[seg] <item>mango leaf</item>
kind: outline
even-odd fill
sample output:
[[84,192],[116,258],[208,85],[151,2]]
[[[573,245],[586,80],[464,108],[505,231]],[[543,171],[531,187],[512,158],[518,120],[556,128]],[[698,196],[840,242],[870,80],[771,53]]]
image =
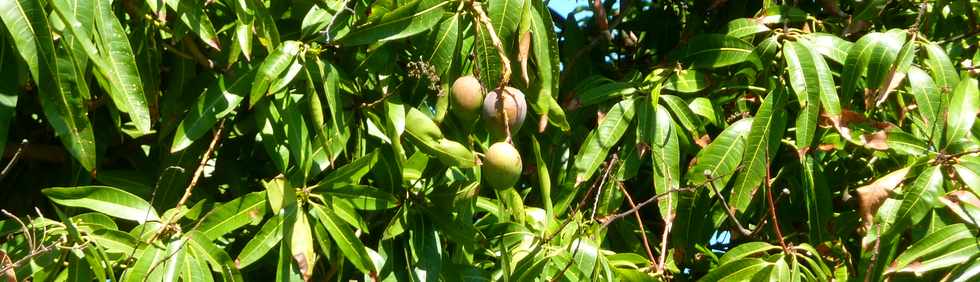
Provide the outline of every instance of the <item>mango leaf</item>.
[[677,205],[676,193],[669,192],[669,190],[680,188],[680,150],[678,142],[678,134],[675,129],[673,121],[665,107],[658,105],[656,112],[656,120],[654,133],[650,148],[653,168],[653,183],[655,191],[659,194],[670,193],[658,200],[658,206],[661,214],[665,220],[669,220],[674,217],[676,205]]
[[[524,12],[524,0],[494,0],[485,2],[484,8],[496,35],[503,44],[504,54],[512,54],[512,42],[517,42],[518,38],[515,34]],[[476,66],[479,71],[478,77],[486,89],[492,89],[497,87],[502,77],[502,71],[501,58],[493,44],[487,26],[478,23],[475,27],[475,40],[473,44],[476,54]],[[517,70],[517,64],[512,64],[512,69]]]
[[803,40],[799,41],[810,49],[839,64],[844,64],[850,50],[854,43],[848,41],[834,35],[825,33],[811,33],[801,36]]
[[30,0],[0,1],[0,15],[22,59],[26,62],[31,75],[37,85],[42,109],[47,120],[70,153],[87,171],[96,171],[96,153],[92,126],[86,114],[85,108],[79,96],[65,92],[66,87],[58,75],[56,52],[47,16],[39,2]]
[[194,259],[204,260],[208,262],[213,270],[220,273],[224,281],[243,281],[242,276],[235,264],[235,263],[225,251],[217,246],[207,238],[207,236],[199,231],[193,230],[184,235],[188,238],[187,245],[192,248],[199,257]]
[[735,173],[744,153],[745,141],[752,125],[753,118],[745,118],[734,123],[728,127],[721,133],[705,148],[699,151],[695,159],[696,163],[690,167],[687,176],[690,183],[694,185],[702,185],[712,178],[712,185],[719,189],[725,187],[730,179]]
[[887,70],[895,60],[899,51],[904,41],[904,37],[900,40],[894,36],[886,33],[869,33],[859,39],[849,51],[844,65],[844,69],[841,75],[842,82],[841,91],[841,96],[846,97],[841,100],[848,101],[855,91],[857,91],[858,82],[862,77],[866,75],[866,84],[870,87],[877,87],[887,74]]
[[895,222],[890,231],[893,234],[902,231],[915,225],[925,217],[932,208],[938,205],[943,183],[943,173],[939,166],[930,166],[920,173],[913,183],[906,188],[902,194],[903,198],[895,216]]
[[[628,83],[622,82],[610,82],[593,85],[592,86],[576,91],[580,94],[577,97],[582,106],[588,106],[598,104],[614,98],[628,95],[637,92],[636,88]],[[611,81],[607,79],[602,78],[603,81]]]
[[343,166],[336,169],[331,172],[314,186],[307,189],[315,190],[339,186],[345,186],[337,184],[355,184],[360,182],[361,178],[371,170],[378,161],[379,150],[375,150],[369,154],[362,156]]
[[111,10],[111,3],[107,0],[99,0],[95,6],[96,43],[102,58],[92,60],[104,60],[104,64],[100,64],[100,70],[107,80],[110,86],[107,90],[114,103],[119,110],[128,113],[130,117],[141,134],[150,134],[152,122],[143,85],[132,47],[121,24]]
[[973,156],[964,156],[959,158],[959,162],[953,166],[962,182],[968,187],[972,189],[975,193],[980,194],[980,158]]
[[238,263],[239,268],[243,268],[259,260],[277,245],[282,240],[283,234],[282,230],[283,224],[283,218],[280,216],[274,216],[268,220],[254,236],[248,241],[239,254],[236,260]]
[[744,258],[738,260],[732,261],[722,265],[703,276],[699,281],[748,281],[758,272],[770,264],[764,260],[756,258]]
[[[151,277],[151,273],[153,266],[161,264],[167,255],[166,250],[161,249],[153,245],[146,245],[133,265],[124,272],[120,280],[126,282],[134,282],[143,281],[149,278],[154,278],[158,280],[163,279],[159,275],[155,275]],[[159,272],[153,271],[158,274]]]
[[[791,86],[796,95],[801,107],[800,113],[796,120],[796,146],[802,153],[808,151],[814,138],[820,106],[820,100],[825,88],[832,92],[827,95],[833,95],[832,100],[837,100],[831,73],[821,58],[800,43],[794,42],[788,42],[784,44],[783,53]],[[840,110],[838,105],[837,114],[831,114],[828,110],[828,115],[839,118]],[[821,61],[823,69],[817,69],[817,60]]]
[[433,0],[416,0],[407,3],[384,15],[378,22],[355,28],[335,42],[347,46],[353,46],[383,42],[405,38],[429,30],[439,22],[445,9],[449,2]]
[[673,52],[670,57],[676,60],[683,62],[693,68],[702,68],[711,69],[724,67],[744,62],[751,56],[754,47],[749,43],[734,37],[718,34],[706,34],[693,37],[683,46]]
[[206,13],[204,6],[205,2],[198,1],[174,0],[166,0],[166,5],[177,12],[178,16],[183,24],[200,38],[204,42],[209,46],[220,51],[219,41],[213,25]]
[[207,282],[214,281],[206,260],[202,258],[202,255],[197,253],[199,252],[194,249],[189,247],[184,250],[186,258],[181,266],[181,278],[185,281],[203,281]]
[[660,100],[667,108],[672,115],[693,137],[698,138],[704,134],[703,126],[700,117],[694,114],[683,99],[677,96],[671,95],[661,95]]
[[454,62],[455,54],[458,53],[461,30],[462,30],[461,24],[463,24],[462,17],[458,13],[444,19],[433,29],[425,36],[424,55],[423,59],[435,68],[436,71],[443,79],[450,80],[447,76]]
[[663,89],[675,92],[684,93],[696,93],[708,88],[708,79],[704,72],[692,69],[689,70],[682,70],[674,73],[664,82]]
[[357,208],[364,210],[382,210],[395,207],[399,205],[399,200],[389,193],[377,188],[365,185],[339,185],[331,188],[324,189],[316,191],[326,195],[347,199]]
[[785,112],[782,108],[786,101],[787,94],[785,89],[779,88],[769,93],[756,113],[746,142],[747,146],[742,157],[743,170],[736,179],[730,198],[731,205],[739,211],[745,211],[755,194],[757,187],[765,180],[769,162],[777,152],[784,131],[787,118]]
[[264,216],[266,212],[266,200],[265,191],[260,191],[247,194],[228,202],[220,204],[211,209],[201,220],[193,230],[199,231],[210,240],[215,240],[228,233],[248,224],[257,224]]
[[941,114],[942,104],[942,97],[939,90],[931,77],[924,71],[917,67],[912,66],[908,74],[909,86],[906,90],[911,93],[915,100],[919,114],[923,121],[925,128],[922,130],[928,134],[929,140],[938,140],[939,134],[944,125]]
[[326,229],[335,242],[335,244],[349,261],[356,267],[363,272],[368,273],[372,273],[377,271],[372,263],[365,247],[362,242],[347,225],[343,224],[341,219],[328,208],[323,206],[314,204],[311,209],[320,222]]
[[634,104],[632,100],[625,100],[618,103],[612,107],[601,122],[596,129],[591,132],[584,142],[575,156],[574,167],[575,165],[575,182],[580,183],[591,178],[594,173],[605,159],[610,149],[618,142],[629,126],[634,114]]
[[[980,244],[976,243],[976,238],[964,224],[958,223],[942,227],[921,239],[910,246],[895,259],[887,272],[899,272],[908,271],[916,273],[922,273],[964,262],[974,254],[980,252]],[[966,252],[960,253],[956,251],[963,248]]]
[[954,89],[949,102],[949,110],[947,118],[947,123],[945,139],[945,145],[954,142],[968,135],[976,119],[977,113],[980,112],[980,90],[978,90],[978,82],[976,78],[968,77],[959,81]]
[[301,50],[302,43],[297,41],[287,41],[280,46],[274,51],[267,56],[257,70],[251,89],[249,97],[249,108],[254,107],[262,97],[264,97],[270,89],[271,84],[278,80],[281,74],[286,71],[292,65],[294,60]]
[[134,248],[139,244],[137,240],[133,236],[128,233],[111,229],[100,229],[88,234],[88,237],[92,239],[99,247],[107,253],[124,254],[132,253]]
[[740,18],[731,21],[727,24],[726,35],[737,38],[741,38],[759,33],[766,32],[770,30],[765,24],[756,19],[750,18]]
[[959,77],[950,59],[944,50],[938,45],[934,43],[927,43],[923,45],[927,55],[924,65],[930,72],[934,81],[943,94],[948,93],[959,83]]
[[533,10],[529,16],[531,20],[530,32],[532,37],[531,47],[537,73],[537,87],[533,87],[540,91],[530,91],[528,94],[531,100],[531,107],[543,115],[546,115],[549,123],[567,132],[570,128],[563,109],[556,100],[558,94],[560,74],[560,63],[557,37],[554,30],[549,27],[554,26],[549,8],[546,8],[541,0],[524,0],[532,2]]
[[42,193],[54,202],[65,206],[85,208],[118,218],[136,221],[140,223],[151,221],[159,220],[157,213],[147,202],[137,196],[123,190],[117,188],[105,186],[80,186],[76,187],[56,187],[43,189]]
[[928,143],[919,139],[913,135],[897,130],[886,132],[887,136],[886,144],[889,148],[901,153],[907,154],[913,156],[921,156],[926,155],[929,151]]
[[204,95],[200,96],[196,103],[179,125],[175,133],[173,144],[171,147],[171,153],[177,152],[186,148],[191,145],[194,141],[208,132],[218,121],[234,111],[237,106],[245,97],[251,85],[249,84],[254,76],[250,74],[239,76],[230,86],[225,86],[225,76],[218,79],[214,85],[205,91]]
[[[309,222],[308,215],[301,209],[297,209],[293,216],[287,215],[287,225],[292,225],[286,227],[290,228],[287,232],[290,238],[289,243],[290,253],[293,260],[303,276],[304,280],[309,281],[313,273],[313,269],[316,264],[317,257],[314,248],[314,244],[312,232]],[[294,218],[291,221],[290,217]]]

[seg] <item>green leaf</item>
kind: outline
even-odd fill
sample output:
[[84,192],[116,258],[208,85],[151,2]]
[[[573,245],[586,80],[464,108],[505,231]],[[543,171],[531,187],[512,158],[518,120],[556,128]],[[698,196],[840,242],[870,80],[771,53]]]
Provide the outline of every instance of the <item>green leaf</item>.
[[570,127],[563,109],[556,100],[559,92],[559,85],[561,65],[557,37],[553,28],[554,24],[551,17],[550,9],[545,7],[541,0],[524,0],[532,2],[533,10],[530,16],[531,22],[530,30],[532,38],[531,47],[537,73],[537,91],[531,91],[527,94],[530,99],[532,108],[548,118],[548,122],[564,131],[568,131]]
[[753,119],[751,129],[746,140],[746,147],[742,160],[743,169],[736,179],[729,202],[740,212],[744,212],[755,194],[757,187],[765,180],[769,162],[777,152],[784,131],[787,118],[784,110],[782,110],[787,95],[785,89],[779,88],[769,93]]
[[316,191],[321,192],[325,195],[347,199],[358,209],[367,210],[382,210],[392,208],[399,205],[399,200],[387,192],[374,187],[363,185],[343,185]]
[[904,40],[900,41],[895,37],[885,33],[869,33],[859,39],[849,51],[844,64],[844,69],[841,75],[842,83],[841,94],[847,102],[857,90],[859,95],[864,95],[857,88],[859,79],[866,75],[866,86],[877,88],[881,83],[887,73],[888,69],[895,60]]
[[386,14],[375,23],[352,29],[350,33],[337,40],[338,45],[352,46],[384,42],[409,37],[428,30],[437,24],[442,18],[445,8],[450,2],[431,0],[416,0],[401,5],[396,9]]
[[281,216],[274,216],[268,220],[254,236],[248,241],[239,254],[236,260],[240,269],[248,266],[262,258],[282,240],[283,232],[282,233],[283,220]]
[[580,183],[590,179],[605,159],[609,151],[621,138],[629,126],[634,114],[633,100],[625,100],[618,103],[611,108],[597,128],[591,132],[584,142],[575,156],[574,167],[575,165],[575,182]]
[[980,157],[972,156],[964,156],[959,158],[959,162],[953,166],[963,183],[974,191],[974,193],[980,194]]
[[[484,2],[483,8],[490,21],[495,33],[502,44],[505,54],[513,54],[513,42],[519,41],[516,35],[518,26],[523,16],[524,0],[491,0]],[[473,44],[476,55],[476,66],[480,70],[479,78],[485,88],[492,89],[497,87],[502,77],[502,70],[501,59],[491,40],[487,26],[483,24],[474,25],[476,38]],[[512,70],[517,70],[517,64],[512,64]]]
[[137,196],[123,190],[117,188],[105,186],[79,186],[77,187],[56,187],[43,189],[42,193],[54,202],[65,206],[85,208],[118,218],[136,221],[140,223],[159,220],[157,213],[147,202]]
[[654,188],[658,195],[668,193],[665,197],[659,200],[660,213],[666,221],[674,217],[677,200],[674,193],[669,192],[669,190],[680,188],[680,181],[681,177],[680,172],[680,148],[678,142],[678,134],[669,113],[665,107],[658,105],[656,112],[656,120],[654,133],[650,144],[651,157],[653,169],[653,182]]
[[262,97],[268,94],[271,85],[292,65],[295,58],[301,51],[302,47],[302,43],[297,41],[287,41],[270,53],[258,68],[252,85],[249,97],[249,108],[254,107]]
[[813,141],[816,129],[818,116],[821,103],[828,116],[833,120],[839,120],[841,111],[832,75],[825,61],[816,52],[797,42],[787,42],[783,47],[784,58],[788,67],[787,71],[789,75],[790,84],[795,93],[802,109],[799,116],[796,120],[796,145],[800,151],[808,151]]
[[[957,247],[972,247],[972,253],[980,252],[980,245],[975,242],[976,238],[964,224],[959,223],[943,227],[927,235],[910,246],[897,257],[892,263],[888,272],[899,272],[906,268],[911,272],[921,273],[936,269],[925,267],[922,262],[934,258],[947,256],[943,264],[932,266],[945,267],[963,262],[972,255],[968,253],[957,256],[950,256]],[[910,265],[916,263],[918,265]]]
[[348,226],[343,224],[341,219],[329,208],[319,205],[313,205],[312,210],[322,224],[326,229],[335,242],[337,246],[348,260],[356,267],[364,273],[372,273],[377,271],[372,263],[364,245],[361,241]]
[[692,69],[688,70],[682,70],[674,73],[664,82],[663,89],[675,92],[684,93],[696,93],[708,88],[708,79],[704,72]]
[[132,253],[133,249],[140,243],[133,236],[128,233],[111,229],[99,229],[88,235],[101,249],[108,253],[121,254],[127,254]]
[[950,59],[944,50],[938,45],[934,43],[927,43],[923,45],[927,55],[924,65],[930,72],[934,81],[943,94],[948,93],[959,83],[959,77]]
[[224,281],[243,281],[242,276],[231,257],[222,249],[218,247],[208,239],[206,235],[198,231],[194,230],[189,232],[184,235],[189,239],[186,244],[191,247],[198,256],[198,260],[202,259],[208,262],[213,270],[220,273]]
[[749,43],[734,37],[718,34],[705,34],[693,37],[683,46],[673,52],[671,58],[681,61],[693,68],[705,68],[709,69],[725,67],[746,61],[752,53],[754,47]]
[[[135,263],[122,274],[120,281],[129,282],[138,282],[151,278],[151,273],[153,266],[161,263],[167,255],[166,250],[160,249],[153,245],[146,245],[146,247],[138,254],[140,254]],[[161,279],[163,277],[155,276],[157,280]]]
[[202,259],[200,254],[192,248],[186,248],[184,251],[187,258],[183,260],[183,264],[181,266],[181,278],[185,281],[207,281],[205,282],[213,281],[213,277],[205,259]]
[[22,59],[26,62],[31,75],[37,85],[42,109],[47,120],[70,153],[87,171],[96,171],[96,154],[93,131],[80,97],[66,92],[67,87],[58,75],[57,59],[51,30],[46,15],[39,2],[31,0],[0,1],[0,15]]
[[166,5],[177,12],[178,16],[183,24],[200,38],[204,42],[211,47],[220,51],[219,39],[212,23],[208,17],[204,6],[205,2],[199,1],[175,0],[166,0]]
[[728,22],[726,34],[729,36],[737,38],[741,38],[759,33],[766,32],[770,30],[767,26],[758,20],[753,18],[740,18]]
[[747,281],[764,268],[770,264],[765,261],[757,258],[746,258],[738,260],[732,261],[712,270],[702,277],[699,281]]
[[847,58],[849,52],[854,43],[845,40],[832,34],[822,33],[811,33],[803,36],[801,42],[812,50],[839,64],[844,64]]
[[660,95],[660,100],[667,108],[672,115],[694,138],[698,138],[704,134],[703,127],[700,117],[694,114],[683,99],[677,96],[669,95]]
[[719,265],[724,265],[751,256],[757,256],[760,254],[764,254],[767,252],[780,249],[780,246],[770,244],[766,242],[748,242],[746,243],[742,243],[727,251],[719,260]]
[[577,97],[582,106],[588,106],[598,104],[606,101],[610,99],[622,96],[626,96],[634,93],[638,90],[628,83],[622,82],[612,82],[609,79],[601,78],[600,81],[610,81],[610,83],[604,83],[583,89],[576,90],[579,94]]
[[980,90],[978,90],[978,82],[976,78],[968,77],[959,81],[952,93],[949,103],[949,110],[947,118],[947,122],[945,144],[955,142],[968,135],[976,119],[977,113],[980,112]]
[[459,49],[459,45],[461,30],[462,16],[459,14],[455,14],[442,20],[435,29],[431,30],[425,38],[424,47],[424,55],[423,59],[435,68],[436,72],[444,79],[451,79],[447,75],[452,67],[454,60]]
[[939,90],[931,77],[924,71],[917,67],[912,66],[909,71],[908,75],[909,85],[908,90],[914,98],[917,106],[919,116],[921,117],[925,128],[922,130],[927,133],[930,140],[938,140],[939,134],[944,124],[941,120],[944,118],[941,116],[942,108],[942,97]]
[[194,141],[203,136],[222,118],[233,112],[238,105],[245,97],[253,77],[250,73],[239,77],[229,86],[225,86],[225,76],[219,78],[214,85],[205,91],[204,95],[200,96],[195,105],[191,108],[186,117],[182,120],[175,133],[174,140],[170,150],[172,153],[180,151],[190,146]]
[[926,155],[929,151],[929,147],[927,142],[919,139],[913,135],[896,130],[885,133],[888,135],[886,141],[889,148],[897,151],[898,152],[913,156],[921,156]]
[[369,154],[360,157],[343,166],[336,169],[331,172],[314,186],[307,189],[314,190],[347,185],[337,185],[340,184],[354,184],[359,183],[362,177],[370,171],[378,161],[379,151],[375,150]]
[[724,131],[714,138],[712,142],[698,153],[695,159],[696,161],[694,165],[690,167],[687,176],[690,183],[694,185],[702,185],[707,182],[709,178],[713,179],[712,184],[718,189],[725,187],[730,179],[734,174],[743,157],[746,139],[753,123],[753,118],[746,118],[738,121],[727,127]]
[[146,96],[134,53],[122,25],[112,12],[110,0],[99,0],[95,6],[95,30],[96,44],[100,50],[101,58],[92,60],[104,60],[99,69],[110,85],[108,92],[114,103],[120,111],[128,113],[141,134],[150,134],[152,120],[149,110]]
[[893,234],[902,231],[915,225],[925,217],[932,208],[938,205],[944,178],[943,173],[939,166],[930,166],[920,173],[913,183],[902,192],[903,198],[895,216],[895,222],[890,231]]
[[211,240],[215,240],[230,232],[235,230],[248,224],[256,224],[263,218],[266,213],[266,200],[265,191],[260,191],[247,194],[228,202],[216,206],[203,217],[200,222],[193,230],[199,231],[204,235]]

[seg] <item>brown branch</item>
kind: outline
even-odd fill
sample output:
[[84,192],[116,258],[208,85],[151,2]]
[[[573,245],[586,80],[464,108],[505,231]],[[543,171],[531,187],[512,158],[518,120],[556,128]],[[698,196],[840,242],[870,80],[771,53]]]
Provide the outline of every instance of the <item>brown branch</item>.
[[662,197],[669,195],[670,193],[681,192],[691,192],[695,191],[695,188],[688,187],[690,188],[684,188],[670,189],[664,192],[665,193],[658,194],[638,204],[633,208],[624,212],[603,219],[603,229],[614,221],[620,219],[633,213],[637,212],[645,206],[650,204]]
[[731,208],[728,204],[723,195],[717,189],[713,184],[711,180],[705,182],[712,190],[719,199],[724,207],[724,209],[729,218],[735,223],[738,230],[741,235],[745,236],[749,236],[754,233],[754,232],[744,227],[738,220]]
[[[659,269],[656,260],[649,243],[641,216],[638,212],[631,213],[635,216],[640,230],[642,235],[641,236],[642,241],[649,260],[653,265],[655,267]],[[617,182],[618,188],[622,191],[626,198],[628,203],[632,209],[637,209],[637,205],[635,203],[633,199],[626,189],[622,182]]]
[[484,25],[491,40],[491,41],[497,52],[502,64],[502,69],[501,80],[497,88],[500,89],[508,85],[511,74],[511,68],[510,61],[504,49],[502,44],[495,31],[490,19],[486,14],[482,8],[482,3],[470,0],[470,7],[474,14],[474,18],[476,19],[477,29],[479,29],[480,25]]
[[186,189],[184,194],[175,207],[180,207],[184,205],[191,195],[193,189],[196,185],[199,178],[202,173],[205,166],[211,155],[217,146],[218,142],[221,138],[224,127],[224,118],[219,124],[216,130],[209,146],[205,153],[202,157],[200,162],[197,168],[194,173],[190,182]]
[[790,248],[787,246],[780,228],[776,212],[775,203],[772,196],[772,189],[770,181],[771,179],[769,156],[768,145],[766,148],[766,162],[765,175],[766,177],[764,183],[766,191],[766,196],[768,203],[770,215],[772,220],[772,224],[777,237],[780,244],[786,254],[790,254]]

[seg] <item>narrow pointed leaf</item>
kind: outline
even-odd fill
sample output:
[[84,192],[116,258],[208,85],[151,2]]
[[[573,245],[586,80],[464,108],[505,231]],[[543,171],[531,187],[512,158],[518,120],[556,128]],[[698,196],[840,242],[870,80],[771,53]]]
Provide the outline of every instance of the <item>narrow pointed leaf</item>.
[[85,208],[118,218],[136,221],[140,223],[159,219],[155,210],[151,207],[149,203],[135,195],[117,188],[105,186],[80,186],[78,187],[56,187],[43,189],[42,193],[54,202],[65,206]]

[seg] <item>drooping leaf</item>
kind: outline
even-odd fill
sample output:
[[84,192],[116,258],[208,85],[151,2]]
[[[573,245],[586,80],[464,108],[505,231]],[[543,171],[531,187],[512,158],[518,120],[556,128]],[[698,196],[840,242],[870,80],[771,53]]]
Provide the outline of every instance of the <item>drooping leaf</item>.
[[175,0],[166,0],[166,5],[177,12],[180,21],[210,47],[220,50],[219,39],[212,23],[206,12],[203,2],[197,1]]
[[437,24],[443,16],[444,9],[450,3],[445,1],[427,0],[415,0],[400,6],[396,9],[386,14],[376,22],[362,27],[357,27],[341,38],[337,39],[337,43],[347,46],[353,46],[395,40],[411,36],[428,30]]
[[127,37],[122,25],[112,12],[110,0],[99,0],[95,6],[95,31],[96,42],[101,58],[92,60],[103,60],[100,69],[109,84],[108,92],[114,103],[119,110],[128,113],[130,117],[141,134],[150,134],[152,121],[149,111],[147,99],[133,50]]
[[663,87],[666,90],[682,93],[696,93],[701,91],[708,87],[708,83],[706,73],[692,69],[690,70],[682,70],[674,73],[666,80]]
[[274,216],[268,220],[254,236],[248,241],[239,254],[236,260],[241,269],[259,260],[282,241],[282,231],[283,221],[281,216]]
[[678,142],[678,134],[674,126],[674,123],[665,107],[658,105],[656,112],[656,120],[654,134],[653,134],[650,148],[653,168],[653,182],[654,188],[657,193],[667,195],[659,200],[658,205],[661,214],[665,220],[669,220],[674,217],[676,205],[678,201],[675,193],[670,192],[669,190],[680,188],[680,150]]
[[362,242],[347,225],[344,225],[341,220],[330,208],[318,205],[313,205],[312,210],[320,222],[326,229],[337,246],[348,260],[356,267],[363,272],[368,273],[377,271],[370,259],[365,247]]
[[30,0],[0,1],[0,16],[10,34],[21,58],[26,62],[31,75],[37,85],[42,109],[47,120],[70,153],[87,171],[96,171],[96,156],[94,134],[80,97],[69,92],[57,72],[58,67],[55,48],[51,29],[44,11],[39,2]]
[[766,32],[770,30],[766,25],[759,21],[755,19],[747,18],[740,18],[728,22],[726,34],[729,36],[737,38],[741,38],[759,33]]
[[787,94],[785,89],[777,89],[766,95],[762,105],[756,113],[752,122],[751,129],[746,140],[746,147],[742,159],[742,170],[736,179],[730,198],[730,203],[739,211],[745,211],[755,194],[757,188],[766,178],[766,171],[769,167],[769,163],[776,153],[785,128],[786,120],[786,113],[781,109],[785,103]]
[[744,153],[745,141],[753,123],[753,118],[747,118],[738,121],[732,124],[721,133],[705,148],[699,151],[695,159],[696,163],[690,167],[687,175],[689,182],[695,185],[701,185],[711,179],[716,188],[720,189],[726,186],[728,182],[735,173],[740,163]]
[[590,179],[605,159],[609,151],[620,139],[628,127],[634,115],[633,100],[625,100],[613,106],[596,129],[591,132],[584,142],[575,156],[575,182],[578,183]]
[[264,190],[247,194],[233,200],[216,206],[202,218],[200,222],[194,229],[211,240],[216,239],[230,232],[249,224],[256,224],[262,219],[266,212],[266,198]]
[[267,95],[271,85],[278,80],[277,78],[291,66],[294,60],[301,50],[302,43],[295,41],[287,41],[270,53],[258,68],[253,82],[252,83],[249,98],[249,108],[254,107],[263,96]]
[[673,52],[671,57],[675,59],[689,64],[692,68],[705,68],[709,69],[725,67],[743,62],[752,54],[753,46],[749,43],[731,36],[716,34],[704,34],[692,38],[683,46]]
[[852,97],[857,90],[858,82],[861,78],[866,76],[866,86],[876,88],[887,73],[887,70],[895,60],[904,40],[899,39],[886,33],[869,33],[859,39],[849,51],[846,59],[844,63],[844,69],[841,75],[842,82],[841,91],[842,100],[847,101]]
[[209,240],[205,234],[195,230],[188,232],[185,236],[188,238],[187,243],[199,257],[194,259],[206,260],[210,265],[213,271],[220,273],[224,281],[243,281],[242,275],[229,255],[222,249],[216,246],[213,242]]
[[251,85],[252,75],[242,75],[229,85],[225,87],[225,77],[221,78],[201,96],[187,115],[181,122],[175,133],[173,144],[171,147],[171,152],[176,152],[184,149],[191,145],[195,140],[201,137],[209,131],[218,121],[234,111],[237,106],[245,97]]
[[158,215],[148,202],[128,192],[117,188],[105,186],[79,186],[77,187],[56,187],[43,189],[42,193],[54,202],[65,206],[85,208],[118,218],[136,221],[140,223],[157,220],[159,219]]
[[978,90],[978,83],[976,78],[968,77],[959,81],[953,91],[949,101],[949,110],[947,118],[946,134],[944,143],[948,144],[954,142],[968,135],[977,117],[978,112],[980,112],[980,90]]
[[923,219],[932,208],[938,205],[943,182],[943,173],[939,166],[930,166],[920,173],[913,183],[907,187],[903,192],[903,198],[896,214],[894,223],[891,232],[899,232],[916,224]]

